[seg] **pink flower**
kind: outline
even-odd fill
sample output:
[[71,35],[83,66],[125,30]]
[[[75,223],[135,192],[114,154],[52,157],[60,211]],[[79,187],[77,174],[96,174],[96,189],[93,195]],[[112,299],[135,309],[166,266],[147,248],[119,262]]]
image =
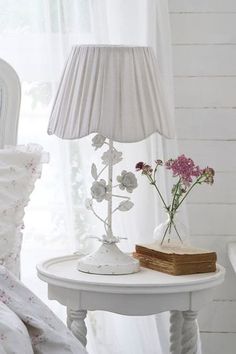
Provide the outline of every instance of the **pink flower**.
[[189,186],[193,180],[192,177],[199,177],[202,173],[201,168],[200,170],[199,166],[195,165],[192,159],[191,158],[187,158],[185,155],[181,155],[176,159],[175,160],[171,159],[166,162],[165,165],[167,169],[172,170],[173,174],[174,177],[179,176],[185,186]]

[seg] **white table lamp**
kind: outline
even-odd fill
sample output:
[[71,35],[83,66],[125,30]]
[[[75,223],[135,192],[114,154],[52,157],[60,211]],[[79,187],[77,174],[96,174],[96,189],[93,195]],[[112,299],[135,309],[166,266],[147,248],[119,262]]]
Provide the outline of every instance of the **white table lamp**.
[[[137,261],[123,252],[117,247],[118,237],[114,236],[112,228],[112,215],[116,210],[127,211],[133,206],[128,197],[120,196],[126,198],[114,210],[112,204],[114,197],[112,193],[113,183],[113,165],[121,160],[121,153],[114,148],[113,141],[129,143],[139,141],[156,132],[168,137],[174,136],[174,129],[164,95],[158,70],[157,60],[152,49],[148,47],[114,46],[93,46],[77,46],[73,47],[65,67],[59,86],[50,118],[48,130],[48,134],[54,134],[63,139],[78,139],[93,133],[99,133],[93,140],[93,145],[97,148],[105,144],[109,146],[108,151],[102,155],[103,162],[108,171],[108,183],[104,179],[99,180],[100,175],[94,163],[92,167],[92,175],[94,179],[94,183],[91,189],[92,199],[87,201],[87,207],[93,210],[92,198],[99,202],[106,200],[108,205],[107,219],[103,220],[106,234],[99,238],[102,242],[100,247],[94,252],[80,259],[78,265],[78,269],[85,272],[99,274],[127,274],[139,271],[139,265]],[[131,172],[123,171],[118,178],[120,189],[126,189],[129,193],[137,186],[135,178]],[[105,138],[109,139],[107,144]]]

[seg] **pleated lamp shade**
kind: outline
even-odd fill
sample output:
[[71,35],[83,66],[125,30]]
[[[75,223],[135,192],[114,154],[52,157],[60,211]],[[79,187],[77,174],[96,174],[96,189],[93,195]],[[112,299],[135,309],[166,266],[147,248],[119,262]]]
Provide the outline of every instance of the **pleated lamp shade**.
[[174,137],[174,125],[171,119],[164,95],[159,72],[157,60],[152,49],[148,47],[104,46],[76,46],[72,49],[64,69],[52,110],[48,128],[48,134],[54,134],[63,139],[77,139],[95,132],[119,142],[133,142],[142,140],[156,131],[167,137]]

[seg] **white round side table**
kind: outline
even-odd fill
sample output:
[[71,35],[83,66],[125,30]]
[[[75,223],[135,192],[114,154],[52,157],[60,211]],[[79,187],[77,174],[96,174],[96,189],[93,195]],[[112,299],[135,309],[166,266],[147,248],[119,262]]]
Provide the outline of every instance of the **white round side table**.
[[225,271],[223,267],[218,264],[216,272],[181,276],[172,276],[142,267],[140,272],[127,275],[99,275],[83,273],[76,269],[78,254],[50,259],[39,264],[37,270],[39,278],[48,284],[48,299],[56,300],[67,307],[67,324],[77,338],[86,346],[86,335],[87,331],[85,321],[87,311],[102,310],[127,315],[151,315],[166,311],[171,311],[170,322],[170,354],[197,354],[197,312],[213,299],[215,287],[223,282]]

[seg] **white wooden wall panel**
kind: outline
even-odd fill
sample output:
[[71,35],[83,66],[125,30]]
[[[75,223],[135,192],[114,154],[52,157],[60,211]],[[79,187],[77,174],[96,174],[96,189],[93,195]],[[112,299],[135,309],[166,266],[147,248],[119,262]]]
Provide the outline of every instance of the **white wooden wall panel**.
[[[236,298],[236,290],[235,277],[235,273],[232,269],[228,268],[226,272],[224,284],[218,287],[217,291],[215,295],[215,299],[216,299],[233,302]],[[232,316],[235,316],[235,314],[232,310]],[[207,313],[207,308],[203,311],[206,311]]]
[[181,76],[225,76],[236,75],[236,45],[180,45],[176,46],[173,46],[173,59],[174,75]]
[[217,171],[226,172],[236,172],[236,158],[234,158],[236,154],[236,141],[215,141],[211,140],[205,141],[196,140],[198,141],[180,140],[179,143],[179,152],[184,153],[192,158],[197,163],[202,167],[209,165],[213,167]]
[[229,44],[236,43],[236,33],[235,29],[236,17],[236,13],[224,14],[221,13],[217,14],[200,14],[190,13],[188,14],[184,13],[182,14],[171,14],[172,34],[172,38],[173,44]]
[[[232,302],[236,300],[236,275],[229,260],[227,252],[228,242],[236,242],[236,236],[234,235],[231,236],[223,235],[216,236],[211,234],[210,236],[206,235],[196,235],[191,238],[191,243],[197,247],[201,247],[207,249],[212,250],[217,252],[218,263],[222,264],[226,269],[226,274],[224,284],[218,287],[214,295],[214,299],[222,301],[228,301]],[[205,318],[211,318],[210,314],[207,314],[208,307],[203,311],[206,313]]]
[[[191,195],[189,195],[188,202],[192,204],[200,204],[204,203],[211,204],[236,204],[236,190],[235,186],[236,182],[236,172],[217,172],[215,177],[215,181],[213,185],[209,187],[206,183],[198,187],[193,191]],[[236,229],[235,232],[236,235]]]
[[236,276],[229,261],[227,253],[227,242],[236,242],[236,105],[236,0],[169,0],[169,6],[171,15],[176,102],[176,122],[180,154],[184,153],[194,159],[200,166],[209,165],[216,169],[215,184],[211,187],[203,186],[194,192],[188,201],[187,208],[189,218],[192,243],[199,247],[215,250],[218,256],[218,261],[226,267],[226,276],[224,284],[217,288],[213,305],[203,310],[200,316],[200,324],[203,354],[236,354]]
[[236,333],[224,333],[226,332],[221,333],[215,332],[217,333],[211,333],[207,330],[206,333],[201,333],[201,338],[202,344],[203,354],[235,354],[236,350]]
[[199,323],[201,331],[222,332],[235,332],[236,336],[236,316],[231,316],[232,312],[236,313],[236,301],[228,302],[230,301],[213,301],[208,307],[208,311],[200,311],[199,316]]
[[236,1],[234,0],[169,0],[169,8],[170,12],[236,12]]
[[202,107],[236,107],[236,77],[192,77],[188,78],[184,77],[179,78],[175,78],[175,95],[176,107],[188,107],[192,108],[193,107],[197,108]]
[[236,109],[227,108],[219,109],[210,108],[206,109],[191,108],[187,109],[176,109],[176,119],[177,135],[179,139],[198,140],[236,140],[236,128],[234,129],[235,124],[236,126]]
[[188,204],[188,212],[190,228],[191,235],[207,235],[211,236],[220,235],[229,235],[236,236],[236,205],[222,204]]
[[[209,250],[214,250],[217,254],[217,262],[221,264],[225,267],[226,267],[228,272],[234,272],[233,269],[229,260],[227,249],[228,249],[228,243],[231,242],[236,242],[236,235],[229,236],[225,235],[221,235],[217,236],[213,235],[208,236],[204,235],[200,236],[199,235],[191,238],[191,242],[194,246],[199,247],[203,247]],[[236,293],[236,280],[235,282],[235,295]],[[235,275],[235,281],[236,279],[236,274],[234,273]]]

